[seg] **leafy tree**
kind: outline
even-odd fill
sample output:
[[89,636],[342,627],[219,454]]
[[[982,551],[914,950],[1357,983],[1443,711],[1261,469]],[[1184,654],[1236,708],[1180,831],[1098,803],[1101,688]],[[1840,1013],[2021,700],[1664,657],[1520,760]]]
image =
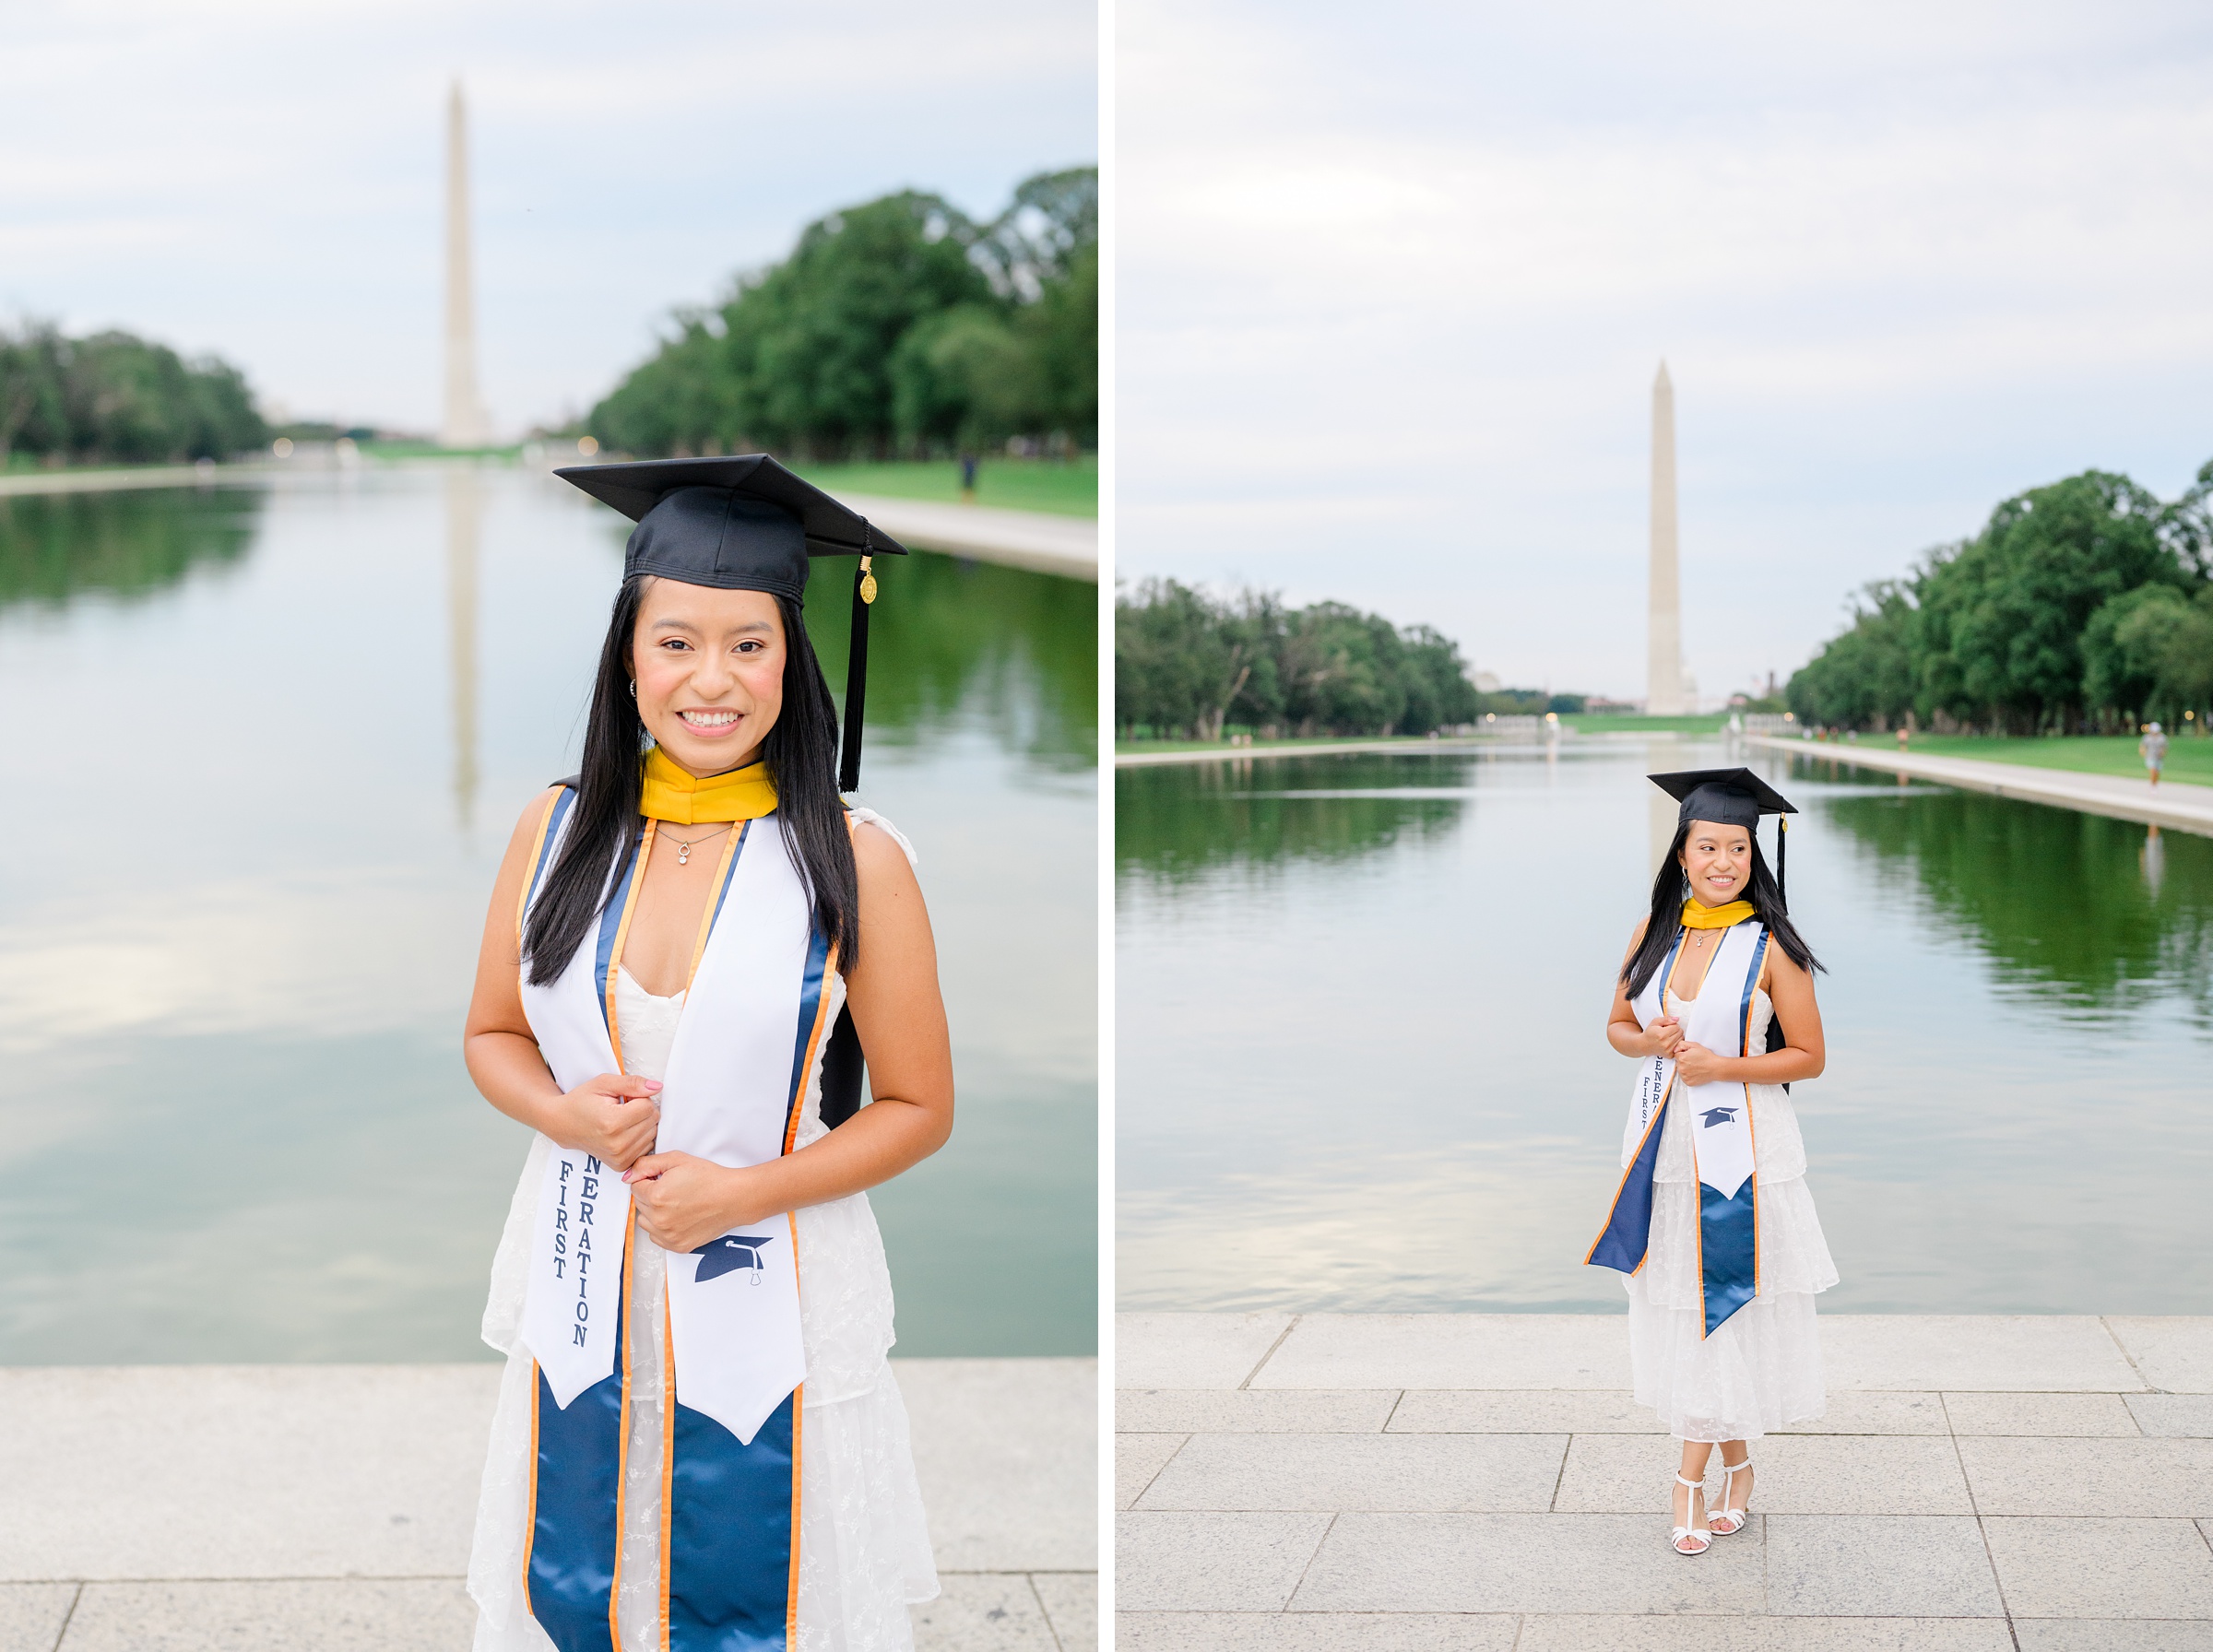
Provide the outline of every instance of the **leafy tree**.
[[2094,471],[2017,496],[2000,504],[1981,535],[1930,568],[1918,591],[1922,608],[1941,615],[1958,678],[1944,683],[1954,715],[1984,716],[1996,726],[2031,731],[2049,719],[2066,724],[2081,691],[2085,669],[2078,641],[2092,612],[2108,598],[2152,580],[2182,584],[2186,576],[2161,531],[2165,511],[2156,497],[2123,477]]
[[987,446],[1035,427],[1043,415],[1046,397],[1036,358],[1000,312],[971,303],[939,313],[908,328],[894,348],[890,368],[895,428],[904,445]]
[[1479,700],[1456,643],[1426,625],[1401,631],[1387,620],[1333,602],[1291,611],[1273,594],[1247,591],[1225,602],[1174,581],[1150,581],[1117,604],[1117,725],[1217,740],[1231,719],[1261,729],[1285,728],[1300,734],[1425,733],[1442,725],[1472,721]]
[[269,439],[242,373],[214,357],[188,363],[167,347],[113,330],[72,341],[49,324],[34,324],[12,336],[0,332],[0,458],[14,450],[74,459],[137,462],[225,456],[260,447]]
[[1857,727],[1875,722],[1899,722],[1915,704],[1918,683],[1916,643],[1921,626],[1911,586],[1905,582],[1876,582],[1866,586],[1855,605],[1852,627],[1829,643],[1792,679],[1787,695],[1791,710],[1801,718],[1817,724]]
[[2183,706],[2204,706],[2213,695],[2213,584],[2200,589],[2194,599],[2167,584],[2148,584],[2107,601],[2091,617],[2081,642],[2086,660],[2085,694],[2091,703],[2122,711],[2131,723],[2156,714],[2170,718]]
[[2011,732],[2077,727],[2088,714],[2107,720],[2165,694],[2168,703],[2196,703],[2213,686],[2195,688],[2196,592],[2207,588],[2213,568],[2213,463],[2178,501],[2166,504],[2124,477],[2093,470],[2002,502],[1977,537],[1932,551],[1913,575],[1868,586],[1847,629],[1792,678],[1787,698],[1793,713],[1811,723],[1854,727],[1899,720],[1910,712]]
[[1090,168],[1031,178],[994,222],[979,226],[937,195],[907,191],[834,213],[808,227],[787,259],[740,278],[719,306],[680,313],[662,347],[593,409],[587,427],[609,450],[643,454],[775,450],[805,457],[866,456],[993,443],[1029,433],[1096,441],[1096,169]]

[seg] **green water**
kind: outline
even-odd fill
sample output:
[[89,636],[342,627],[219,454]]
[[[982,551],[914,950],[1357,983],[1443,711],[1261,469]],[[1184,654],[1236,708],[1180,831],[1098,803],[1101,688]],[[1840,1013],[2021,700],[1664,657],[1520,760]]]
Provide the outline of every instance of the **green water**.
[[1718,741],[1591,738],[1461,755],[1355,756],[1118,772],[1118,1304],[1124,1308],[1612,1311],[1623,1301],[1617,1276],[1580,1266],[1615,1186],[1630,1068],[1603,1040],[1611,981],[1674,819],[1643,773],[1748,760],[1802,806],[1787,861],[1793,914],[1822,960],[1828,1072],[1795,1090],[1816,1198],[1843,1279],[1823,1305],[1837,1311],[2213,1314],[2204,1198],[2213,1169],[2207,1071],[2213,1050],[2213,840],[1928,785],[1879,785],[1812,759],[1730,755]]
[[[491,468],[290,478],[282,487],[0,499],[0,765],[10,802],[0,823],[0,1363],[489,1359],[476,1334],[489,1264],[527,1136],[477,1098],[459,1060],[459,1031],[492,875],[518,811],[549,779],[569,772],[627,524],[550,478]],[[960,1093],[956,1136],[944,1152],[874,1195],[898,1295],[903,1353],[1089,1352],[1095,1330],[1095,587],[923,554],[880,565],[861,800],[915,839],[941,949]],[[849,568],[809,603],[826,668],[842,686]]]

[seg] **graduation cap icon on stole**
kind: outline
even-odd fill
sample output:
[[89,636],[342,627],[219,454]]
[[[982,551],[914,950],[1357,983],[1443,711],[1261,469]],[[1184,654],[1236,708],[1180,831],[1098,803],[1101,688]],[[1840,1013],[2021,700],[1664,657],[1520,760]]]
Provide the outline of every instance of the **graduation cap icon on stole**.
[[697,1283],[704,1283],[728,1273],[747,1268],[752,1271],[751,1284],[758,1286],[765,1271],[761,1252],[775,1237],[734,1234],[723,1236],[695,1249],[691,1254],[701,1257],[695,1278]]
[[1704,1110],[1700,1115],[1703,1126],[1710,1128],[1728,1124],[1733,1118],[1736,1109],[1733,1107],[1714,1107]]
[[879,554],[905,555],[907,549],[852,510],[764,454],[714,458],[654,460],[563,467],[553,473],[637,523],[626,545],[624,575],[651,574],[713,588],[758,590],[802,602],[811,557],[858,556],[853,608],[838,787],[844,793],[856,789],[863,724],[870,610],[878,592],[870,559]]

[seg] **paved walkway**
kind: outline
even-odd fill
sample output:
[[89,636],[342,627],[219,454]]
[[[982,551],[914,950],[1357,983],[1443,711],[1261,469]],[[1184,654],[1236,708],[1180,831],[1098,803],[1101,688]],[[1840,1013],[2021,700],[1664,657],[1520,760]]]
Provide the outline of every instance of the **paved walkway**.
[[2213,835],[2213,788],[2170,781],[2154,789],[2146,779],[2096,774],[1894,750],[1873,743],[1823,742],[1751,735],[1746,743],[1791,754],[1947,784],[1968,789]]
[[1830,1393],[1826,1419],[1756,1445],[1755,1519],[1695,1560],[1668,1552],[1666,1508],[1675,1449],[1627,1395],[1627,1319],[1617,1316],[1123,1315],[1118,1334],[1117,1646],[1131,1652],[2160,1652],[2213,1646],[2213,1318],[1829,1316],[1821,1320]]
[[[15,1368],[0,1371],[0,1652],[467,1652],[476,1617],[462,1587],[498,1365],[475,1365]],[[1095,1363],[1093,1360],[898,1360],[944,1594],[914,1612],[920,1652],[1094,1652],[1096,1643]]]
[[[840,499],[904,544],[1095,583],[1099,576],[1098,525],[1095,519],[846,493]],[[108,491],[206,485],[267,485],[277,479],[302,474],[337,474],[339,466],[318,458],[297,465],[265,461],[223,465],[140,466],[99,470],[36,471],[0,476],[0,496]],[[454,461],[431,459],[377,463],[377,467],[442,466]]]
[[202,465],[130,466],[107,469],[34,471],[0,475],[0,496],[112,491],[197,485],[250,477],[262,479],[271,473],[266,467],[250,465],[217,466],[211,462]]
[[1393,754],[1423,754],[1439,751],[1467,752],[1499,743],[1495,739],[1450,738],[1369,738],[1338,741],[1240,747],[1225,745],[1165,752],[1117,752],[1113,761],[1117,768],[1255,761],[1362,752]]
[[974,558],[1096,583],[1099,576],[1098,525],[1095,519],[841,492],[840,500],[906,545]]

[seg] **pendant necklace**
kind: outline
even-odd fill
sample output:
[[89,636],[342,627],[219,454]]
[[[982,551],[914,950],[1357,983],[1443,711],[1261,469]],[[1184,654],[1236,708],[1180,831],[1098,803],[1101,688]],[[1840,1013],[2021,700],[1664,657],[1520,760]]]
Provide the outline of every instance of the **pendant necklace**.
[[697,844],[707,842],[731,829],[728,823],[717,831],[689,841],[679,839],[663,824],[658,831],[678,846],[678,863],[680,867],[688,866],[691,850]]

